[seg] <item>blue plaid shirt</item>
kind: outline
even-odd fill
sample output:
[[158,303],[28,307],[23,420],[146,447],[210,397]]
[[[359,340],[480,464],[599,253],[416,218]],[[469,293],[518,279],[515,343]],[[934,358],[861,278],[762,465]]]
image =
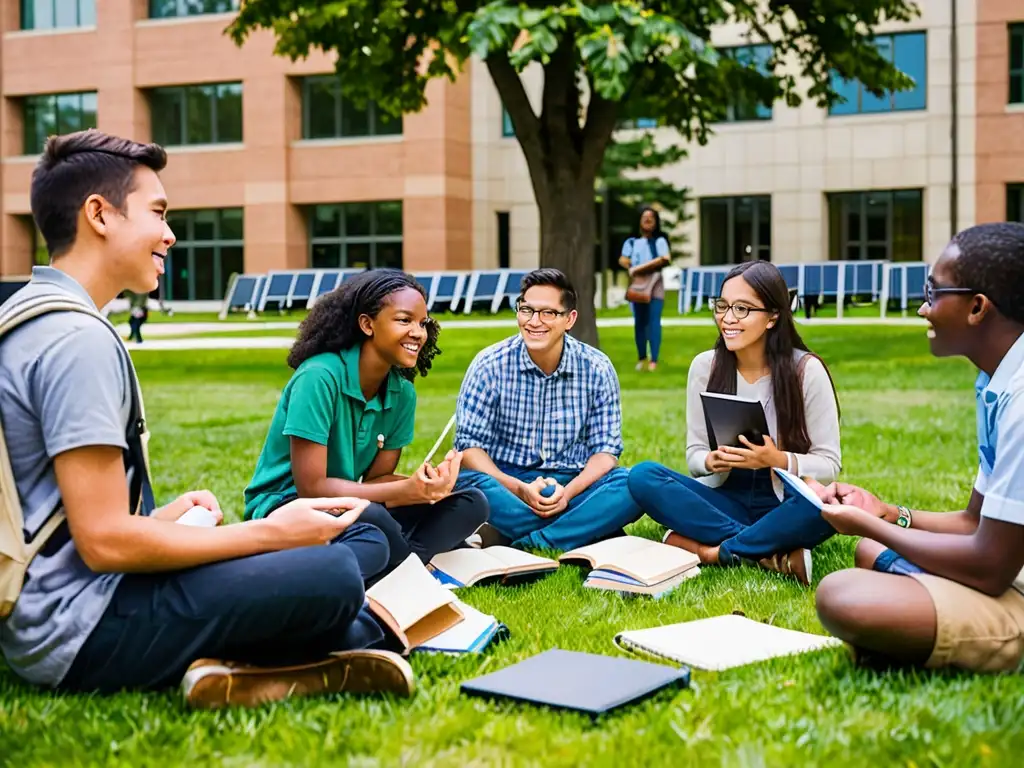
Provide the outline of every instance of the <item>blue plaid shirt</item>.
[[561,361],[553,374],[545,375],[532,360],[521,336],[517,335],[481,351],[470,365],[460,390],[456,413],[455,449],[481,448],[494,462],[522,468],[580,471],[594,454],[605,453],[618,457],[623,450],[619,383],[612,362],[602,352],[567,335]]
[[979,468],[975,489],[985,497],[980,515],[1024,526],[1024,336],[1021,336],[1005,356],[991,378],[983,372],[979,375],[976,385]]

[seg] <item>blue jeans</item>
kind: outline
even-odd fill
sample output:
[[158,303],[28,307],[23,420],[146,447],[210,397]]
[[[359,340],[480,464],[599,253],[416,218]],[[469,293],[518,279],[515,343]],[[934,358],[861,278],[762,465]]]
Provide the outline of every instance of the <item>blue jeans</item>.
[[911,575],[917,573],[927,573],[925,570],[890,549],[885,549],[876,559],[873,565],[873,570],[885,573],[889,573],[901,575]]
[[[466,470],[460,472],[456,488],[477,488],[484,492],[490,505],[490,523],[516,547],[527,548],[568,550],[591,543],[615,533],[639,518],[641,511],[630,495],[627,485],[629,470],[619,467],[612,470],[570,501],[565,511],[554,517],[542,518],[517,496],[507,489],[496,479],[484,473]],[[553,470],[525,469],[497,464],[502,472],[528,483],[539,477],[551,477],[564,487],[579,473]]]
[[630,470],[628,485],[632,496],[650,517],[684,536],[705,545],[718,546],[720,565],[736,565],[742,560],[754,560],[803,547],[812,548],[829,538],[835,531],[822,517],[819,510],[801,496],[787,494],[781,503],[774,492],[770,470],[732,470],[721,487],[712,488],[654,462],[643,462]]
[[658,362],[662,331],[661,322],[664,299],[652,299],[649,304],[637,303],[632,303],[634,318],[634,335],[639,360],[647,359],[647,345],[650,344],[650,361]]

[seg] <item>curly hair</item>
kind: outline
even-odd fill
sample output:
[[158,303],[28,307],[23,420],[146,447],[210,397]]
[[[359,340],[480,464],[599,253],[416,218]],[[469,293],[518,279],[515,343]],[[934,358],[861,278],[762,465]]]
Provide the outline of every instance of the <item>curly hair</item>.
[[960,256],[952,261],[952,271],[960,287],[965,287],[984,295],[991,301],[1003,316],[1017,323],[1024,323],[1024,224],[1003,222],[978,225],[961,231],[951,241],[960,248]]
[[[397,269],[375,269],[358,274],[318,300],[299,328],[297,338],[288,356],[288,365],[295,370],[309,358],[325,352],[336,353],[360,344],[369,339],[359,326],[358,318],[363,314],[375,319],[393,293],[410,288],[416,290],[426,299],[424,288],[410,275]],[[426,323],[427,339],[420,350],[416,367],[398,370],[401,375],[411,381],[417,375],[426,376],[440,350],[436,344],[441,326],[432,318],[428,318]]]

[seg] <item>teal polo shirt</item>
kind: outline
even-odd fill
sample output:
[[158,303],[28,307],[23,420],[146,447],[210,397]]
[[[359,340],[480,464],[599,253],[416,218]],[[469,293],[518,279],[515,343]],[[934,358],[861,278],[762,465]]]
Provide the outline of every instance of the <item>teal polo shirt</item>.
[[337,353],[324,353],[308,359],[299,366],[286,386],[279,400],[251,481],[245,491],[245,519],[262,518],[297,493],[291,467],[290,438],[294,436],[327,446],[327,476],[357,482],[370,467],[380,449],[395,450],[409,445],[413,439],[416,397],[412,383],[392,369],[382,391],[368,401],[364,399],[359,382],[360,346]]

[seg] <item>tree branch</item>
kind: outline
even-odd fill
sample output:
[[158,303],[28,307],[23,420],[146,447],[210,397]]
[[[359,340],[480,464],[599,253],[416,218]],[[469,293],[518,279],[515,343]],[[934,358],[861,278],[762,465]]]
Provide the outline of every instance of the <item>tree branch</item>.
[[535,115],[520,77],[503,52],[494,52],[486,58],[485,62],[505,109],[508,113],[517,139],[523,151],[530,173],[531,181],[538,204],[547,199],[549,176],[546,165],[547,152],[543,141],[541,120]]
[[[582,133],[581,172],[595,177],[604,157],[604,153],[614,131],[618,118],[621,102],[604,99],[591,87],[590,99],[587,111],[587,118]],[[623,102],[628,97],[624,95]]]

